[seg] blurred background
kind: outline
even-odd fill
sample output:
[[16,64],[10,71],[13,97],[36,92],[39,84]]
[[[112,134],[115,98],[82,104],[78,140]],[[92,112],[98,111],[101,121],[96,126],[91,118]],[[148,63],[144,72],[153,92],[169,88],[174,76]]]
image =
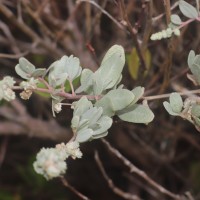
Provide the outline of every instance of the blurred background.
[[[72,0],[0,0],[0,79],[7,75],[14,76],[19,83],[20,79],[16,76],[14,68],[21,56],[25,57],[37,67],[48,67],[54,61],[64,55],[72,55],[79,57],[83,68],[89,68],[94,71],[98,68],[104,54],[113,44],[119,44],[124,47],[126,54],[126,64],[124,68],[122,83],[129,89],[139,86],[145,87],[145,96],[196,89],[196,87],[185,77],[188,71],[187,58],[189,52],[192,48],[196,53],[200,53],[200,25],[196,22],[190,24],[181,30],[181,36],[158,41],[150,41],[150,34],[166,29],[169,22],[169,12],[180,14],[176,0],[96,0],[92,1],[82,0],[78,1]],[[172,193],[167,194],[136,173],[132,173],[124,163],[113,154],[101,140],[89,142],[82,145],[83,158],[79,160],[68,160],[68,169],[65,177],[69,184],[89,198],[95,200],[141,199],[148,200],[155,200],[176,199],[175,194],[183,195],[180,199],[200,199],[200,135],[193,125],[179,118],[169,116],[162,104],[163,100],[156,100],[148,102],[155,115],[155,120],[147,126],[123,122],[116,118],[106,140],[107,140],[139,169],[143,171],[159,185],[164,187]],[[67,107],[55,118],[51,114],[51,100],[35,93],[29,101],[21,100],[18,95],[17,99],[11,103],[1,102],[0,111],[0,200],[75,200],[81,199],[69,187],[65,187],[59,179],[47,182],[44,178],[34,172],[32,164],[38,151],[43,147],[52,147],[59,142],[68,141],[71,136],[70,124],[72,113]],[[103,175],[98,160],[102,163],[105,172],[113,184],[108,185],[108,181]],[[194,6],[196,1],[189,1]],[[95,152],[98,152],[99,157],[95,156]],[[183,21],[187,19],[180,15]]]

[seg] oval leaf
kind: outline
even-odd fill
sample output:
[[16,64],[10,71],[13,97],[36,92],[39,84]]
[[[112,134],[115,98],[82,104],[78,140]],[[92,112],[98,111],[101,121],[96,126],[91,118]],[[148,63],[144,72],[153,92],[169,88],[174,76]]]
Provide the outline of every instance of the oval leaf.
[[122,112],[118,113],[118,116],[121,120],[134,123],[144,123],[146,124],[150,122],[154,119],[154,115],[153,113],[148,106],[136,104],[135,104],[128,109],[130,110],[126,110]]
[[184,16],[188,17],[189,18],[196,18],[198,17],[198,13],[195,7],[194,7],[190,4],[183,0],[180,0],[179,3],[179,8]]
[[175,113],[180,113],[182,111],[183,105],[183,101],[181,96],[180,95],[180,94],[173,92],[175,93],[171,93],[169,100],[170,101],[170,105],[172,109]]
[[134,104],[143,96],[144,92],[144,87],[139,86],[135,88],[131,91],[133,93],[135,97],[132,103],[131,101],[131,104]]
[[42,76],[46,73],[46,69],[44,68],[39,68],[35,70],[34,71],[31,75],[31,77],[37,78],[38,77]]
[[87,141],[91,139],[89,138],[91,138],[93,134],[93,130],[91,129],[86,129],[78,131],[77,135],[75,140],[80,143],[86,142]]
[[182,21],[178,15],[174,14],[172,15],[171,16],[171,22],[176,25],[180,25],[182,22]]
[[192,106],[192,110],[191,111],[192,115],[198,117],[199,119],[200,115],[200,105],[196,104]]
[[191,68],[194,62],[195,58],[195,53],[192,49],[189,53],[187,63],[188,61],[188,65],[190,69]]
[[171,107],[169,103],[170,102],[165,101],[164,103],[163,101],[163,105],[168,113],[173,116],[178,116],[179,114],[174,112]]
[[125,63],[125,56],[123,47],[119,45],[113,45],[108,51],[104,57],[100,67],[97,71],[100,75],[102,77],[102,81],[104,84],[103,86],[104,90],[107,89],[109,89],[115,86],[115,85],[119,79]]
[[134,100],[135,96],[132,92],[126,89],[115,89],[117,90],[112,90],[107,93],[103,98],[106,97],[104,98],[109,98],[111,102],[113,110],[116,111],[117,111],[121,110],[125,108]]

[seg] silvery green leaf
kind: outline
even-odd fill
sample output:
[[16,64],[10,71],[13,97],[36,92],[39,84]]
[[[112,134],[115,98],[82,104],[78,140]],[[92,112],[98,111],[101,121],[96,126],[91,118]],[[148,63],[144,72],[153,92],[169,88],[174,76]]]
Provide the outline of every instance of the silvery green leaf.
[[114,111],[118,111],[123,109],[125,108],[134,100],[135,96],[132,92],[126,89],[115,89],[117,90],[112,90],[107,93],[103,98],[109,98],[111,102],[112,106],[112,108]]
[[94,106],[92,104],[84,95],[79,101],[73,102],[72,107],[73,109],[74,107],[74,111],[73,115],[76,116],[74,115],[80,116],[85,112]]
[[121,74],[118,80],[115,85],[114,85],[112,89],[120,89],[124,88],[123,87],[122,83],[121,86],[120,84],[121,88],[119,87],[117,88],[118,84],[121,82],[122,78],[122,74]]
[[134,123],[144,123],[146,124],[150,122],[154,119],[154,115],[153,113],[148,106],[144,105],[135,104],[133,105],[127,109],[122,110],[117,113],[118,116],[121,120]]
[[103,97],[95,103],[95,106],[98,107],[102,107],[103,109],[103,114],[108,116],[110,117],[115,115],[115,112],[111,101],[110,98],[103,96],[105,97]]
[[19,64],[16,65],[15,68],[16,73],[21,77],[25,79],[29,79],[31,78],[31,74],[35,71],[35,66],[32,64],[26,59],[22,57],[22,58],[19,59]]
[[109,89],[115,86],[121,75],[125,62],[125,56],[123,47],[119,45],[113,45],[108,51],[104,57],[100,67],[97,71],[99,72],[102,78],[102,80],[104,84],[103,88],[105,89]]
[[21,69],[25,72],[31,74],[34,72],[35,68],[35,66],[26,59],[22,57],[22,58],[19,59],[19,64]]
[[200,83],[200,55],[197,55],[197,57],[196,55],[193,63],[190,67],[190,69],[196,80],[199,85]]
[[91,138],[93,134],[93,130],[91,129],[82,129],[84,130],[80,130],[77,132],[76,141],[80,143],[85,142],[91,139]]
[[92,136],[92,139],[98,139],[104,137],[106,137],[108,135],[108,131],[102,133],[101,134],[95,135]]
[[200,105],[196,104],[195,103],[192,107],[191,113],[194,117],[195,116],[199,118],[200,116]]
[[86,92],[91,86],[92,88],[93,81],[92,77],[94,73],[90,70],[88,69],[83,69],[83,71],[82,71],[80,80],[81,86],[78,88],[77,88],[75,92],[78,93],[80,93],[84,91]]
[[100,73],[97,72],[95,73],[94,74],[92,78],[93,78],[93,94],[96,95],[100,95],[104,89],[103,86],[104,85],[103,80]]
[[194,116],[193,118],[195,122],[196,125],[200,126],[200,119],[199,118]]
[[79,124],[78,125],[77,129],[78,131],[81,130],[88,128],[89,120],[87,119],[85,119],[81,117],[82,118]]
[[124,87],[124,85],[122,84],[120,84],[117,89],[123,89]]
[[15,69],[16,73],[22,78],[25,79],[30,79],[30,75],[29,74],[25,72],[21,69],[19,64],[18,63],[15,67]]
[[50,73],[48,77],[48,79],[50,86],[55,87],[65,83],[65,82],[67,79],[68,74],[66,73],[62,73],[58,74]]
[[183,102],[182,98],[179,93],[174,92],[173,94],[172,92],[169,99],[170,105],[172,109],[175,113],[180,113],[182,110],[183,106]]
[[79,125],[80,117],[78,116],[73,116],[72,120],[71,121],[71,128],[73,129],[77,129],[78,125]]
[[91,108],[82,114],[81,116],[83,119],[87,119],[89,122],[90,126],[94,124],[99,119],[103,112],[103,110],[100,106],[100,108],[94,107],[92,108]]
[[107,116],[102,116],[98,122],[99,128],[95,130],[94,131],[93,136],[95,135],[99,135],[105,132],[111,127],[113,122],[112,118],[111,118]]
[[72,81],[79,76],[80,76],[82,69],[80,66],[80,63],[79,58],[75,57],[74,57],[71,55],[70,57],[64,56],[60,59],[64,58],[63,59],[65,64],[66,69],[66,73],[67,71],[69,78],[68,76],[69,80],[71,80]]
[[172,109],[170,104],[168,104],[170,103],[166,101],[164,102],[163,103],[163,104],[166,110],[170,115],[175,116],[179,116],[179,113],[175,113]]
[[132,103],[131,101],[131,104],[134,104],[143,96],[144,92],[144,87],[139,86],[135,88],[131,91],[133,93],[135,97]]
[[67,80],[73,81],[76,78],[81,74],[81,70],[80,63],[78,58],[72,56],[68,57],[69,56],[64,56],[59,60],[54,62],[49,68],[50,69],[49,76],[49,82],[53,84],[56,82],[56,86],[66,83],[64,82]]
[[182,22],[182,21],[178,15],[177,14],[173,14],[172,16],[171,14],[171,22],[176,25],[180,25]]
[[179,3],[179,8],[184,16],[188,17],[189,18],[196,18],[198,17],[198,13],[196,8],[190,4],[183,0],[180,0]]
[[171,22],[168,24],[168,28],[174,29],[173,30],[178,28],[180,26],[175,24]]
[[37,68],[39,69],[35,69],[31,76],[32,77],[36,78],[42,76],[46,73],[46,69],[44,68]]
[[189,53],[187,63],[188,61],[188,65],[190,69],[191,68],[194,62],[195,58],[195,53],[192,49]]
[[92,127],[96,122],[97,124],[98,119],[99,120],[103,113],[103,108],[99,107],[99,108],[94,107],[94,110],[92,114],[91,115],[89,122],[89,127]]

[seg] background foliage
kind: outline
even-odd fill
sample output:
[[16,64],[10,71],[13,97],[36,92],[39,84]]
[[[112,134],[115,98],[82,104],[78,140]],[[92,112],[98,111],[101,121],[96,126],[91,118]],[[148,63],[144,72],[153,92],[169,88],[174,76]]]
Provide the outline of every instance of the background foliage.
[[[16,76],[14,68],[18,62],[18,58],[24,56],[38,67],[46,68],[54,61],[64,55],[73,55],[80,58],[81,66],[89,68],[93,71],[97,70],[104,54],[113,44],[121,44],[126,50],[126,65],[123,71],[123,82],[130,90],[139,85],[145,87],[145,96],[173,92],[181,92],[195,88],[186,77],[188,71],[187,60],[188,54],[192,48],[198,55],[200,51],[199,46],[200,39],[198,23],[192,23],[182,29],[180,37],[173,37],[167,40],[153,41],[149,40],[151,34],[167,28],[167,24],[170,22],[169,7],[173,8],[171,13],[180,15],[184,19],[177,6],[177,1],[161,1],[129,0],[123,5],[123,1],[98,0],[94,4],[83,2],[78,4],[72,0],[46,0],[42,1],[36,0],[3,0],[0,4],[0,75],[2,80],[5,75]],[[36,154],[40,148],[53,146],[58,142],[68,140],[71,136],[70,125],[72,114],[70,110],[66,109],[54,119],[51,113],[51,103],[48,98],[35,94],[29,101],[17,100],[10,104],[2,103],[0,109],[0,119],[0,199],[5,200],[40,199],[79,199],[75,194],[62,185],[59,179],[48,182],[33,171],[32,164]],[[147,126],[127,123],[116,118],[107,138],[113,146],[129,159],[132,163],[145,172],[155,181],[175,194],[182,194],[189,191],[185,196],[186,199],[200,199],[200,138],[199,133],[192,124],[179,118],[169,116],[159,99],[148,104],[156,115],[154,121]],[[130,173],[123,163],[112,154],[101,141],[93,141],[82,146],[83,158],[75,162],[70,161],[66,176],[67,181],[78,190],[92,199],[124,199],[115,193],[113,187],[109,188],[105,179],[100,171],[93,153],[97,150],[106,172],[116,186],[129,193],[137,195],[142,199],[169,199],[169,197],[150,185],[143,179],[134,173]],[[137,52],[138,44],[142,53],[142,58]],[[195,5],[195,1],[191,3]]]

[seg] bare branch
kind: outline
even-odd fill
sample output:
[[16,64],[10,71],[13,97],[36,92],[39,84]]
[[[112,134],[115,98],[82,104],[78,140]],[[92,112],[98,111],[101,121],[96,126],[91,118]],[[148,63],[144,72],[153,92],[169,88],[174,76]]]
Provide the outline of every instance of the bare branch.
[[136,195],[131,194],[123,191],[119,188],[115,186],[112,180],[113,179],[110,179],[106,172],[100,159],[99,156],[98,152],[96,150],[95,155],[95,159],[98,166],[103,176],[107,182],[108,185],[111,190],[116,194],[124,199],[131,200],[140,200],[140,198]]
[[102,139],[103,144],[104,143],[111,153],[112,153],[118,158],[129,168],[131,173],[135,173],[142,178],[153,187],[159,191],[160,192],[176,200],[181,200],[181,197],[178,195],[171,192],[162,186],[157,183],[152,179],[143,171],[138,168],[133,164],[126,158],[116,149],[113,147],[112,147],[110,143],[104,139]]
[[61,181],[65,187],[66,187],[75,194],[79,197],[84,200],[90,200],[90,199],[78,191],[77,189],[70,185],[66,179],[62,177],[61,180]]

